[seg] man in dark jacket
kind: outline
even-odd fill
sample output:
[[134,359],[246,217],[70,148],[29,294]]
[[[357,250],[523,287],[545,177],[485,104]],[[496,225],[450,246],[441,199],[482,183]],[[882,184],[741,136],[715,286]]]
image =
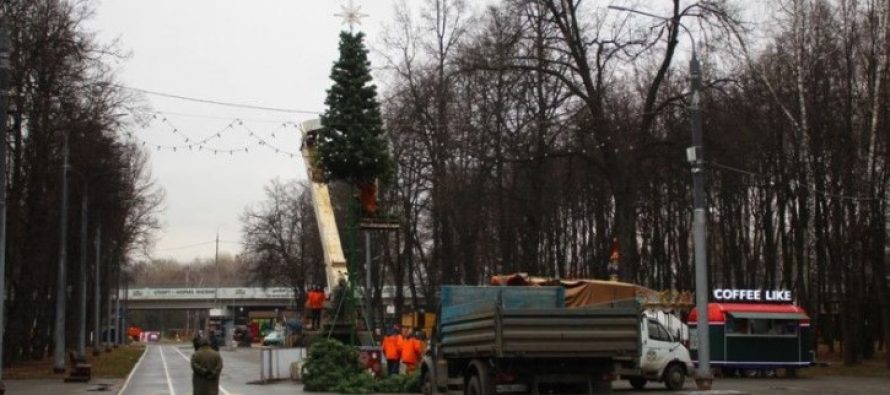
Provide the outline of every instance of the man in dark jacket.
[[200,339],[204,336],[202,334],[199,330],[199,332],[195,334],[194,338],[192,340],[194,349],[196,352],[199,348]]
[[213,330],[215,331],[211,331],[210,335],[209,344],[210,348],[217,352],[219,351],[221,335],[217,330]]
[[223,364],[221,357],[218,352],[212,349],[209,342],[205,337],[198,340],[199,349],[191,356],[191,364],[193,371],[193,395],[219,395],[219,379]]

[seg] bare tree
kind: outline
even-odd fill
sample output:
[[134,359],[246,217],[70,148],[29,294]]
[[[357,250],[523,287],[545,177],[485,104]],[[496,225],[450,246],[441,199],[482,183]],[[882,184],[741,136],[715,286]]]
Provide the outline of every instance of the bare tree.
[[320,252],[320,243],[311,204],[311,197],[306,185],[294,181],[282,182],[276,179],[271,181],[266,188],[266,200],[246,209],[242,217],[242,237],[244,245],[244,257],[249,263],[249,272],[253,279],[264,286],[275,285],[288,287],[294,290],[298,303],[303,303],[307,285],[320,284],[323,262]]

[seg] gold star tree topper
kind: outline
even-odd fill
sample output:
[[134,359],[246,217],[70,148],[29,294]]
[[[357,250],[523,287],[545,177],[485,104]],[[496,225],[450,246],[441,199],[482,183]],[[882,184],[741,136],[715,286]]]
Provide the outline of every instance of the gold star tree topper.
[[369,16],[370,15],[361,12],[361,6],[354,4],[354,0],[350,0],[348,5],[341,5],[342,12],[335,14],[335,16],[343,18],[343,24],[348,24],[349,26],[350,32],[352,32],[356,24],[359,25],[361,24],[361,19]]

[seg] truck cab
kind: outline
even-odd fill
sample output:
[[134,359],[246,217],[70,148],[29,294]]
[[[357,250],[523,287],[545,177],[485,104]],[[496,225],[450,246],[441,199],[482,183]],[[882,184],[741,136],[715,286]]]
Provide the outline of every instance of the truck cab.
[[622,379],[627,379],[635,389],[642,389],[648,381],[662,381],[669,390],[682,390],[686,377],[694,373],[694,368],[689,351],[683,344],[682,334],[689,332],[684,328],[674,326],[678,320],[672,319],[670,314],[647,312],[642,315],[640,322],[640,334],[641,354],[636,366],[632,367],[624,366],[618,372]]

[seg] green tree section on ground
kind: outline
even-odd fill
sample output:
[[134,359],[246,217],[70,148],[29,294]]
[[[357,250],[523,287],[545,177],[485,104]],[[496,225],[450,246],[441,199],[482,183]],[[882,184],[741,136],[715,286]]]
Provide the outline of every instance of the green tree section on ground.
[[393,376],[382,379],[376,379],[371,375],[363,370],[359,364],[359,355],[357,349],[332,339],[324,339],[316,342],[311,346],[308,359],[304,367],[303,378],[304,387],[305,391],[324,392],[334,392],[350,394],[385,393],[406,393],[419,391],[419,374]]

